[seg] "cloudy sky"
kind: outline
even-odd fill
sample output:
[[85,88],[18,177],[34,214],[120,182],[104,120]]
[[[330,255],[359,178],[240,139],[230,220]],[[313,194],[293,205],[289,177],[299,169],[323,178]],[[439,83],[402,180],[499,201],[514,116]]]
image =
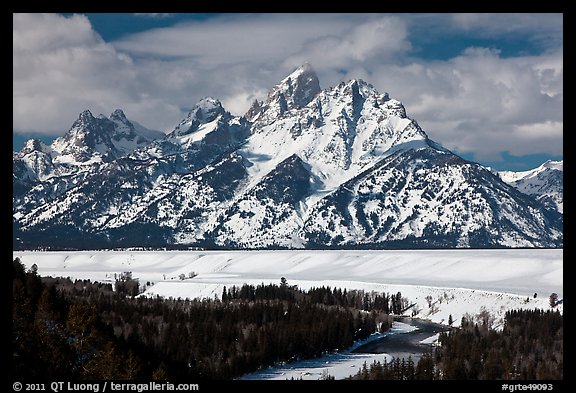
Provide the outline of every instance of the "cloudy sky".
[[220,99],[227,110],[234,114],[243,115],[254,99],[263,99],[271,87],[304,62],[310,62],[317,73],[323,89],[351,79],[363,79],[404,104],[410,117],[416,120],[432,139],[466,158],[503,170],[525,170],[537,166],[545,159],[563,159],[563,14],[155,14],[101,14],[13,14],[13,111],[14,149],[19,150],[24,139],[40,136],[44,141],[65,134],[81,111],[88,109],[95,115],[102,113],[108,116],[117,108],[122,108],[128,117],[149,128],[170,132],[201,97],[210,96]]

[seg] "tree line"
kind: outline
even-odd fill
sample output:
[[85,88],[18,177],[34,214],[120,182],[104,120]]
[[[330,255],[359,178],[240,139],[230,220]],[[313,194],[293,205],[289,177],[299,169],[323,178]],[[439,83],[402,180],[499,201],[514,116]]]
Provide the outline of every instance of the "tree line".
[[376,330],[385,331],[391,326],[392,317],[383,310],[394,309],[392,299],[402,299],[400,292],[395,295],[349,291],[324,287],[304,291],[283,281],[278,285],[241,286],[223,290],[222,299],[195,300],[134,297],[132,289],[125,292],[126,276],[115,286],[84,280],[40,277],[34,268],[27,270],[18,258],[13,263],[13,349],[12,376],[22,378],[114,379],[149,379],[160,380],[172,378],[203,379],[231,379],[277,363],[319,356],[328,352],[348,347],[356,340],[365,338]]
[[280,286],[268,284],[260,284],[256,286],[245,284],[240,287],[233,286],[229,288],[224,287],[221,298],[223,302],[241,300],[246,300],[250,301],[275,299],[304,302],[309,302],[331,306],[339,306],[347,308],[353,308],[361,310],[381,312],[385,314],[393,314],[400,315],[408,303],[407,299],[402,296],[401,291],[395,294],[383,293],[374,291],[350,290],[327,286],[317,287],[312,287],[306,291],[300,290],[295,286],[288,286],[287,281],[282,277]]

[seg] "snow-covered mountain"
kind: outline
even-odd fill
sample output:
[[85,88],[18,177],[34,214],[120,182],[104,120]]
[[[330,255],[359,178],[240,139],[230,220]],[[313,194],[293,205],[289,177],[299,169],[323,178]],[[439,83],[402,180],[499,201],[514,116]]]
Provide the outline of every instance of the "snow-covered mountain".
[[[218,100],[208,97],[201,100],[166,138],[128,145],[112,135],[129,135],[135,129],[121,128],[121,116],[94,118],[85,111],[66,135],[47,147],[31,141],[14,159],[14,247],[28,247],[42,245],[81,247],[148,246],[185,245],[203,247],[250,248],[369,247],[562,247],[562,215],[513,187],[479,164],[466,161],[429,139],[417,122],[409,118],[403,105],[362,80],[352,80],[322,91],[313,68],[306,63],[273,87],[265,100],[255,102],[245,116],[232,116]],[[85,169],[58,173],[52,166],[71,163]],[[38,158],[23,161],[32,151]],[[41,159],[44,155],[51,158],[51,165]]]
[[515,187],[523,193],[533,196],[547,206],[557,210],[563,214],[563,161],[549,161],[532,170],[519,172],[507,171],[501,171],[499,174],[503,181]]
[[164,134],[158,131],[150,130],[140,125],[135,126],[132,122],[128,120],[122,110],[117,109],[108,118],[103,115],[95,117],[87,110],[81,113],[68,132],[63,136],[56,139],[48,146],[36,139],[28,140],[22,150],[14,155],[13,160],[15,164],[28,170],[27,175],[32,180],[44,181],[52,176],[59,176],[80,170],[84,167],[89,167],[94,164],[112,161],[125,156],[137,149],[146,146],[155,139],[163,138]]

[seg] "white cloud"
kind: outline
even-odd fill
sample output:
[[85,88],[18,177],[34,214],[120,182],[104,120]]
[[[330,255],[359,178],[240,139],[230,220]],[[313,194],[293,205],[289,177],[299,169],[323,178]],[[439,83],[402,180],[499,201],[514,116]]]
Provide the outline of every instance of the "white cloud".
[[[284,57],[300,49],[302,43],[312,38],[328,37],[339,34],[343,28],[349,26],[356,17],[351,17],[348,22],[344,16],[316,16],[312,14],[297,15],[281,14],[269,14],[267,15],[227,15],[205,21],[183,22],[172,27],[152,30],[126,37],[114,43],[118,49],[140,54],[151,54],[156,56],[196,58],[199,65],[208,66],[227,64],[235,64],[245,61],[254,61],[255,55],[259,63],[264,64],[272,59],[276,63],[280,57]],[[334,21],[341,21],[345,24],[342,26]]]
[[23,132],[34,131],[52,135],[62,135],[71,125],[81,111],[89,108],[95,115],[100,113],[109,114],[116,108],[124,108],[128,115],[141,115],[142,121],[156,119],[156,126],[171,124],[177,120],[158,121],[158,115],[154,116],[152,112],[161,113],[160,117],[169,116],[179,117],[182,113],[176,104],[152,94],[147,90],[140,64],[135,64],[131,57],[118,51],[111,45],[107,43],[93,30],[89,21],[85,16],[77,15],[68,18],[53,14],[14,14],[13,47],[13,122],[15,130]]
[[[405,104],[409,116],[417,120],[431,138],[456,151],[476,153],[476,159],[493,158],[503,151],[519,154],[541,153],[562,154],[563,100],[563,68],[561,15],[470,15],[252,14],[226,15],[202,21],[187,22],[126,36],[115,42],[107,43],[95,32],[86,17],[78,15],[67,18],[58,15],[14,14],[14,92],[14,128],[21,131],[31,130],[61,135],[84,108],[106,115],[119,106],[131,118],[148,127],[167,130],[176,125],[197,100],[205,96],[212,96],[221,100],[227,109],[236,114],[243,114],[255,98],[263,99],[272,86],[303,62],[310,61],[325,88],[351,78],[361,78]],[[541,55],[504,58],[497,48],[469,48],[454,58],[443,60],[423,60],[414,57],[411,31],[416,28],[428,29],[431,37],[439,30],[498,37],[515,32],[539,39],[553,37]]]
[[[347,26],[337,35],[326,35],[308,39],[304,41],[298,51],[288,58],[283,64],[297,66],[307,61],[314,65],[319,70],[329,70],[348,69],[366,63],[373,63],[376,58],[378,62],[389,61],[395,57],[399,57],[410,49],[410,44],[407,39],[406,24],[397,17],[382,17],[376,18],[372,17],[361,23],[345,24],[338,23],[337,26]],[[330,24],[336,22],[330,20]]]
[[470,48],[457,57],[446,61],[421,62],[400,66],[396,65],[380,67],[381,72],[375,73],[374,84],[382,88],[405,104],[409,116],[415,118],[431,137],[451,149],[464,153],[475,153],[477,159],[494,159],[500,152],[507,151],[517,154],[543,153],[557,155],[562,155],[563,94],[562,89],[562,52],[558,52],[540,56],[512,58],[500,58],[498,51],[479,48]]
[[[94,32],[88,19],[82,15],[74,15],[69,18],[64,18],[54,14],[18,14],[13,14],[13,51],[16,53],[36,52],[37,51],[47,52],[69,47],[91,45],[102,43],[101,39],[96,32]],[[49,30],[45,26],[50,26]]]

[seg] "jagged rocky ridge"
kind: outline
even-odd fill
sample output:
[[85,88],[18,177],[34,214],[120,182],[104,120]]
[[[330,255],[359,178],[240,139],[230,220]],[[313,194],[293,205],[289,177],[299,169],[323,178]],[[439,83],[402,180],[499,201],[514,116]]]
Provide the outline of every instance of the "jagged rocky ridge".
[[153,140],[138,133],[120,110],[108,118],[83,112],[67,134],[48,146],[33,140],[13,156],[13,202],[14,248],[106,248],[130,246],[228,248],[325,248],[495,247],[563,247],[562,213],[511,186],[485,167],[463,159],[429,139],[417,122],[409,118],[403,105],[361,80],[352,80],[322,91],[312,67],[306,63],[276,85],[264,100],[255,102],[245,116],[231,116],[215,98],[205,98],[195,105],[185,119],[168,135]]

